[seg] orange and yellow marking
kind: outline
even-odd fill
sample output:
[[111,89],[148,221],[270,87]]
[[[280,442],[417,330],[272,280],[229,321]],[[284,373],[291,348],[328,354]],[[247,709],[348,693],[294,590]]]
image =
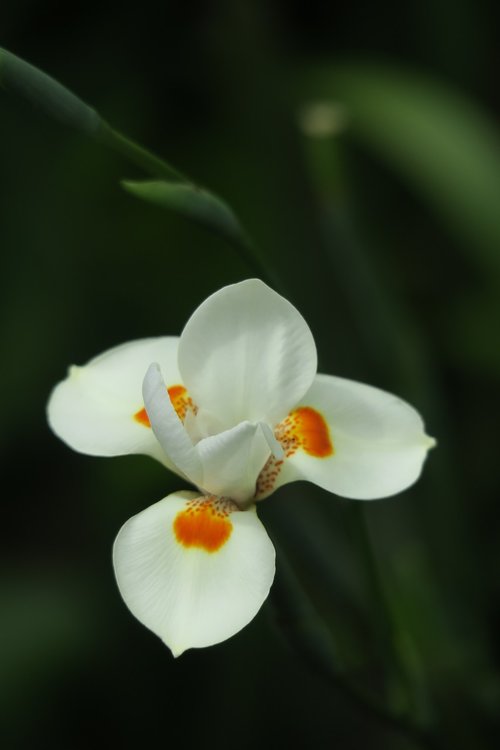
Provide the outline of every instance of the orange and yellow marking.
[[[315,458],[325,458],[334,454],[334,449],[328,426],[322,414],[312,407],[304,406],[294,410],[275,428],[275,436],[283,448],[285,459],[290,457],[300,450]],[[262,470],[258,478],[256,488],[256,497],[269,494],[273,490],[284,461],[271,456]]]
[[[167,389],[170,399],[175,410],[180,419],[184,422],[188,408],[196,412],[196,409],[185,387],[181,385],[173,385]],[[151,427],[150,421],[145,408],[142,408],[133,415],[135,420],[146,427]]]
[[299,407],[290,413],[286,419],[277,426],[276,437],[281,444],[287,458],[301,448],[309,455],[319,458],[330,456],[334,452],[328,426],[323,416],[316,410],[311,407]]
[[233,526],[229,518],[230,513],[238,510],[237,506],[230,500],[210,496],[189,501],[185,510],[180,511],[175,518],[173,524],[174,533],[178,543],[187,548],[198,548],[210,553],[218,551],[228,540],[232,532]]

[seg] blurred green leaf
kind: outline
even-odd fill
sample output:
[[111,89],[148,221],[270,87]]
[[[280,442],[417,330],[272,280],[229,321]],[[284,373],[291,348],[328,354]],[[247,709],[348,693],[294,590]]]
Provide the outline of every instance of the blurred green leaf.
[[293,648],[308,662],[310,667],[323,676],[331,688],[356,705],[368,716],[375,718],[381,723],[421,745],[429,748],[435,746],[427,731],[407,721],[405,717],[387,710],[379,696],[373,696],[366,690],[366,686],[359,688],[346,679],[340,668],[338,649],[330,630],[317,613],[295,574],[282,549],[277,546],[279,563],[271,595],[275,608],[276,622],[285,637]]
[[93,135],[98,131],[101,120],[97,112],[59,83],[45,73],[5,49],[0,48],[0,87],[6,90],[20,95],[35,106],[66,125],[77,129],[89,135]]
[[267,274],[258,254],[246,235],[233,211],[225,202],[208,191],[201,188],[164,160],[114,129],[95,111],[51,77],[6,50],[0,48],[0,87],[16,92],[47,113],[65,124],[91,136],[103,145],[116,151],[156,179],[149,181],[123,181],[124,188],[137,197],[173,211],[227,239],[238,248],[239,253],[256,275],[265,278]]
[[474,259],[496,272],[500,272],[500,137],[495,126],[474,102],[432,79],[386,66],[367,64],[345,64],[310,68],[302,80],[301,93],[337,100],[347,107],[351,134],[386,161],[438,211],[460,241],[464,240]]
[[217,233],[238,244],[247,245],[247,240],[243,230],[236,216],[226,203],[208,191],[189,184],[163,181],[123,181],[122,185],[130,193],[146,201],[175,212]]
[[450,354],[460,367],[465,368],[470,371],[476,368],[481,370],[490,377],[500,374],[500,348],[498,344],[498,332],[500,328],[500,295],[497,286],[485,286],[469,296],[462,295],[456,304],[449,308],[446,323],[447,340]]
[[115,130],[93,109],[56,81],[45,73],[4,49],[0,47],[0,87],[19,94],[36,106],[65,124],[95,138],[101,143],[117,151],[154,177],[165,179],[141,182],[124,181],[123,186],[131,193],[145,200],[169,209],[214,231],[240,246],[252,265],[258,261],[236,216],[226,203],[211,193],[195,185],[186,177],[167,162]]

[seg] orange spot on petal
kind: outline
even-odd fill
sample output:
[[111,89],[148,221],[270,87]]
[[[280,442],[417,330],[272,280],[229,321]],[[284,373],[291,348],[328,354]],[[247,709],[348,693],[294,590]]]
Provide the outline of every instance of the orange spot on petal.
[[185,397],[187,392],[185,387],[181,385],[174,385],[168,388],[168,392],[172,402],[176,401]]
[[173,406],[177,414],[182,421],[184,421],[188,409],[194,410],[195,414],[197,410],[188,394],[188,393],[185,387],[181,385],[175,385],[168,388],[168,393]]
[[330,436],[328,426],[323,416],[317,411],[310,407],[300,407],[290,414],[295,423],[293,430],[299,439],[300,447],[308,454],[319,458],[328,456],[333,454],[333,445]]
[[[174,385],[167,389],[170,399],[175,410],[181,420],[184,421],[188,408],[190,408],[194,411],[196,411],[191,399],[189,396],[185,387],[181,385]],[[142,408],[133,415],[134,419],[145,427],[151,427],[150,421],[145,408]]]
[[173,528],[177,541],[186,548],[196,547],[210,553],[218,551],[228,540],[232,532],[233,525],[227,516],[237,508],[232,502],[213,497],[212,498],[198,499],[189,502],[186,509],[178,513],[173,522]]
[[137,411],[134,415],[134,419],[141,424],[146,427],[151,427],[150,421],[145,408],[140,409],[142,410]]
[[259,475],[256,485],[256,499],[268,495],[273,490],[279,475],[287,459],[292,457],[298,450],[302,450],[309,455],[318,458],[325,458],[334,454],[334,448],[327,423],[321,413],[311,407],[298,407],[289,414],[275,429],[275,436],[283,448],[285,459],[277,460],[275,456],[271,455]]

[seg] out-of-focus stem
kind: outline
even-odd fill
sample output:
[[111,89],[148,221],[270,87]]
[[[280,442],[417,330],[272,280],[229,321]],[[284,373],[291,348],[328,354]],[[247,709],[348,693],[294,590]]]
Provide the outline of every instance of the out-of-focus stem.
[[435,750],[446,747],[441,740],[437,741],[433,734],[387,709],[346,679],[338,668],[335,646],[328,628],[319,616],[297,578],[282,549],[277,548],[279,565],[272,593],[272,599],[276,606],[276,619],[282,631],[294,649],[304,657],[310,665],[326,679],[330,686],[367,715],[389,729],[411,740],[421,747]]
[[[0,47],[0,87],[7,91],[21,96],[33,106],[67,126],[93,138],[100,143],[112,149],[143,170],[152,177],[188,186],[195,190],[199,189],[190,179],[163,159],[112,128],[101,116],[98,112],[53,78],[29,63]],[[233,234],[229,239],[253,273],[279,290],[281,286],[279,278],[268,270],[254,244],[243,230],[242,230]]]
[[95,136],[98,141],[119,153],[130,161],[143,169],[152,176],[168,180],[173,180],[191,185],[191,181],[180,172],[162,159],[112,128],[109,124],[101,120],[100,126]]

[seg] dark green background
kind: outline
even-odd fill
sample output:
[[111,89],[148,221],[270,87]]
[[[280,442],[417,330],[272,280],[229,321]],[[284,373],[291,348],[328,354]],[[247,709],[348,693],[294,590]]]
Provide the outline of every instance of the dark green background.
[[[340,678],[429,725],[439,748],[497,748],[500,698],[498,631],[500,625],[498,473],[500,214],[499,96],[495,5],[484,0],[361,3],[291,2],[136,3],[3,0],[0,10],[0,44],[48,72],[99,110],[115,127],[149,147],[229,202],[256,243],[259,260],[309,322],[319,347],[320,369],[392,390],[416,405],[438,442],[417,485],[396,498],[363,505],[331,496],[305,483],[284,488],[261,506],[261,518],[286,555],[290,566],[330,631]],[[227,643],[173,660],[165,647],[129,615],[116,590],[111,563],[112,540],[125,519],[181,486],[147,457],[96,459],[71,453],[47,428],[44,408],[51,389],[72,362],[80,364],[114,344],[140,337],[179,333],[192,310],[212,291],[255,273],[229,244],[203,229],[124,193],[118,180],[147,176],[121,158],[0,91],[0,183],[1,315],[2,566],[0,576],[0,707],[6,748],[87,748],[100,741],[126,748],[172,747],[251,748],[271,742],[280,747],[401,750],[426,746],[409,733],[389,727],[322,673],[297,643],[297,626],[279,582],[254,622]],[[323,140],[306,137],[299,127],[299,112],[318,97],[342,104],[347,118],[343,132]],[[393,624],[391,631],[358,536],[362,512],[374,547]],[[388,642],[392,639],[411,687],[397,690]]]

